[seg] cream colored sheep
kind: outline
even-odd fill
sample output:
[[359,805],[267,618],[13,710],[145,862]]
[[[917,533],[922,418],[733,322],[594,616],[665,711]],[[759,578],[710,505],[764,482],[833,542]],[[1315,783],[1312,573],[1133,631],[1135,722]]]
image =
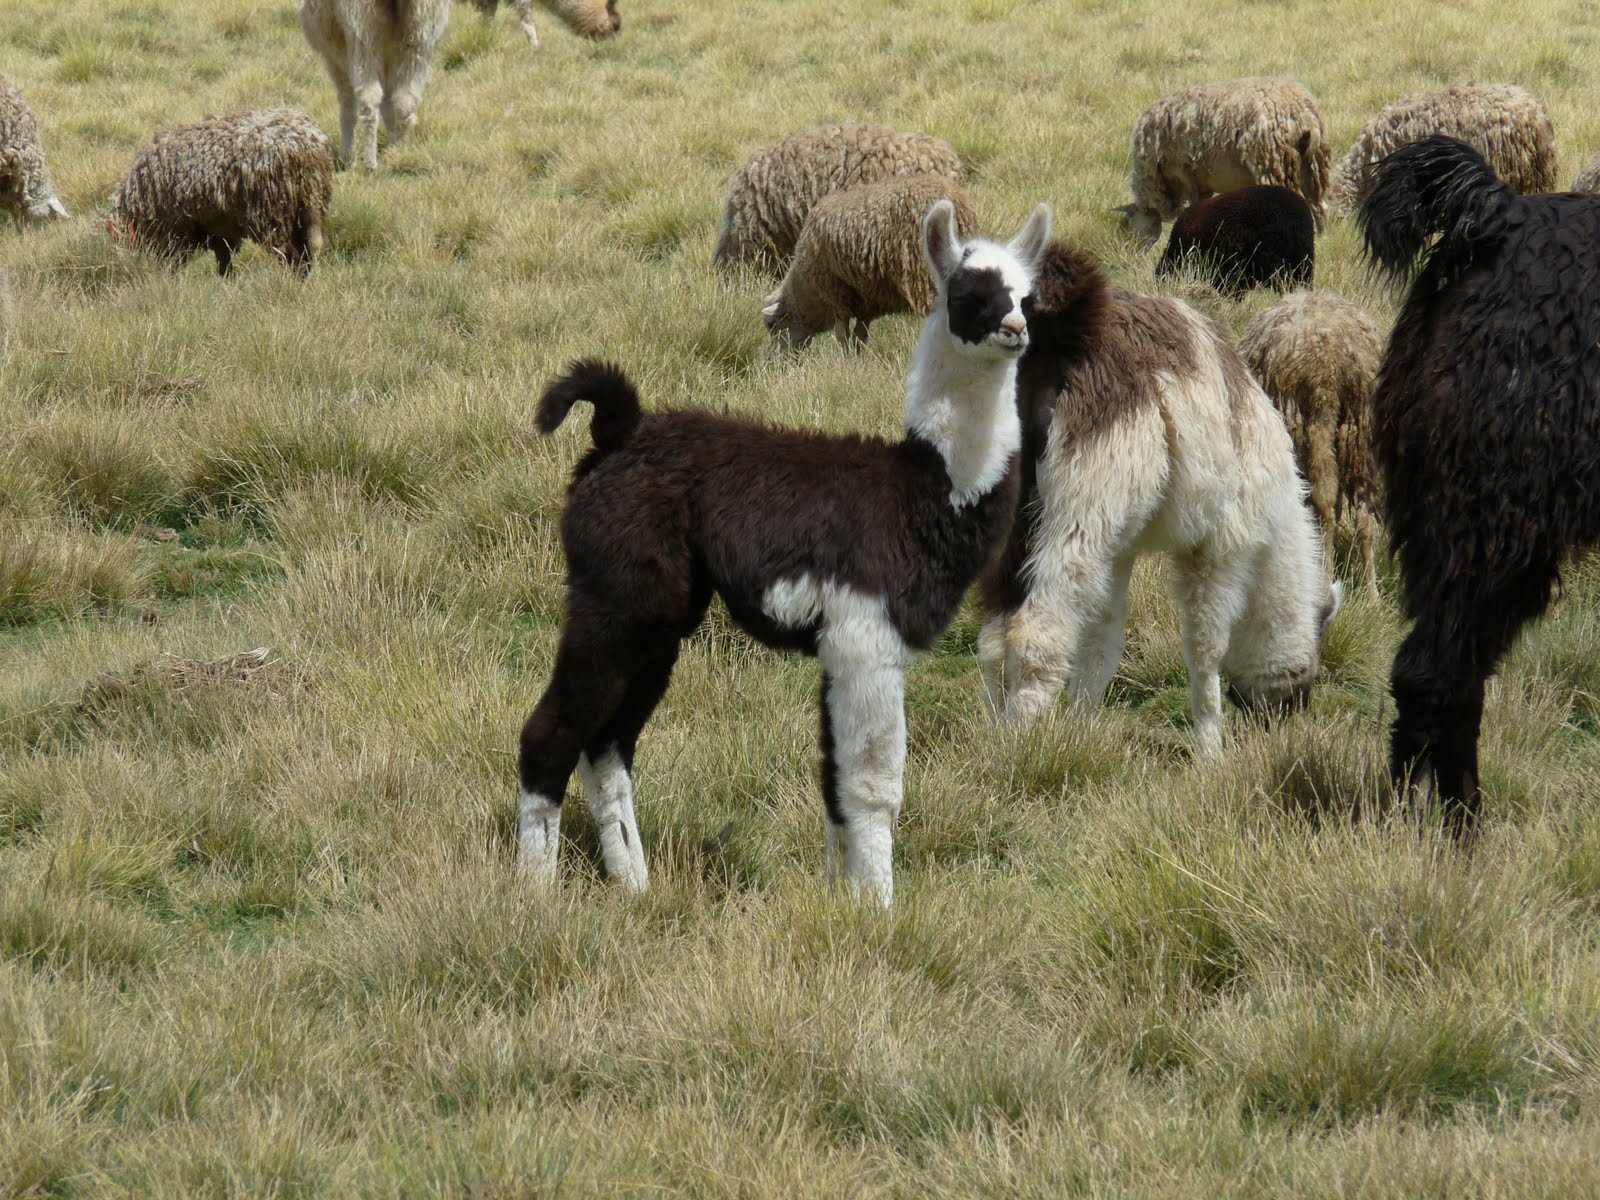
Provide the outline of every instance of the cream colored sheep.
[[753,153],[731,176],[712,264],[723,271],[743,263],[755,264],[765,270],[781,270],[792,255],[811,206],[835,191],[896,176],[932,174],[964,187],[966,177],[956,152],[944,141],[923,133],[901,132],[870,124],[828,124],[789,135]]
[[1547,192],[1555,188],[1557,164],[1554,129],[1545,107],[1534,94],[1517,85],[1468,82],[1438,90],[1409,95],[1385,107],[1365,125],[1347,154],[1334,170],[1330,198],[1334,211],[1344,214],[1354,213],[1373,186],[1376,165],[1403,145],[1437,133],[1461,139],[1482,154],[1496,175],[1520,194]]
[[906,312],[924,316],[932,306],[937,290],[922,252],[922,223],[929,210],[941,199],[949,199],[955,207],[958,234],[965,240],[977,234],[977,216],[963,188],[940,175],[894,177],[836,192],[816,203],[800,235],[793,260],[780,286],[766,301],[762,316],[774,342],[797,349],[830,328],[843,346],[865,344],[868,324],[881,315]]
[[1581,192],[1591,193],[1600,192],[1600,152],[1596,152],[1585,164],[1574,179],[1570,191]]
[[[607,39],[620,32],[621,18],[617,11],[616,0],[538,0],[540,5],[557,16],[576,33],[597,40]],[[538,47],[538,36],[532,20],[533,0],[505,0],[514,11],[531,47]],[[503,0],[469,0],[481,12],[485,21],[492,21]]]
[[308,42],[322,58],[336,89],[340,111],[340,161],[350,163],[358,126],[361,134],[360,160],[365,169],[377,168],[377,126],[380,114],[392,144],[412,129],[438,44],[448,25],[449,0],[299,0],[299,19]]
[[1379,597],[1374,556],[1375,509],[1378,501],[1377,475],[1370,456],[1371,398],[1386,339],[1380,327],[1362,307],[1330,291],[1295,291],[1251,320],[1241,337],[1240,350],[1245,362],[1284,417],[1321,531],[1325,561],[1332,562],[1332,528],[1346,504],[1353,510],[1366,587],[1373,599]]
[[17,87],[0,77],[0,209],[26,218],[45,219],[69,216],[68,211],[56,194],[49,170],[45,161],[34,114]]
[[227,113],[160,132],[138,152],[111,200],[112,232],[139,248],[183,266],[197,249],[213,251],[221,275],[229,274],[232,256],[244,240],[255,240],[304,276],[323,247],[332,185],[333,159],[328,139],[308,116],[293,109],[267,109]]
[[1116,209],[1143,245],[1155,241],[1163,223],[1209,195],[1258,184],[1287,186],[1307,201],[1319,230],[1326,224],[1324,197],[1331,158],[1317,102],[1302,83],[1280,78],[1244,78],[1193,85],[1170,92],[1150,105],[1139,117],[1132,136],[1130,178],[1132,202]]

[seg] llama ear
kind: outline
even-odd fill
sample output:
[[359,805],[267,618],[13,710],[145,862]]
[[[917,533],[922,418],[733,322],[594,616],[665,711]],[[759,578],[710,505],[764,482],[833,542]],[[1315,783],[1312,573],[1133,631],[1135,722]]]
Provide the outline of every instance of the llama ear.
[[953,203],[948,199],[939,199],[929,210],[923,219],[923,248],[926,261],[936,285],[940,284],[954,272],[961,262],[961,247]]
[[1042,260],[1048,243],[1052,220],[1052,212],[1049,204],[1041,203],[1035,209],[1022,229],[1007,246],[1008,251],[1032,274],[1036,272]]

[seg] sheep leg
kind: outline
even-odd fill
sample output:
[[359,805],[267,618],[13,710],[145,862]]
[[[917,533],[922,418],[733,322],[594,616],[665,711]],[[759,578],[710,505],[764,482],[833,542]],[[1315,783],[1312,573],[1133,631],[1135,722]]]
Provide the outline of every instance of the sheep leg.
[[1361,559],[1367,594],[1376,604],[1380,599],[1375,560],[1375,518],[1370,509],[1364,504],[1357,504],[1355,512],[1358,546]]
[[527,37],[531,48],[538,48],[538,36],[532,20],[532,14],[533,0],[513,0],[513,9],[522,29]]
[[224,237],[214,236],[207,239],[206,248],[216,256],[218,275],[226,278],[230,273],[234,248]]
[[1136,556],[1129,551],[1114,561],[1101,610],[1081,635],[1077,652],[1073,655],[1068,680],[1069,695],[1078,703],[1085,706],[1099,705],[1120,663],[1125,643],[1126,597]]
[[555,882],[562,805],[567,783],[583,752],[618,711],[627,696],[632,675],[630,639],[616,636],[616,621],[569,619],[558,649],[550,683],[522,730],[520,748],[519,863],[539,882],[548,886]]
[[676,642],[668,653],[653,661],[637,673],[616,713],[578,761],[578,770],[598,829],[607,875],[630,891],[643,891],[648,885],[648,872],[634,808],[631,774],[635,750],[640,732],[666,692],[678,651]]
[[977,643],[977,651],[987,710],[992,719],[997,721],[1004,715],[1006,699],[1004,682],[1006,648],[1010,641],[1009,626],[1014,614],[1004,612],[991,615],[982,626]]
[[817,648],[823,672],[821,699],[822,782],[827,822],[827,856],[830,881],[841,871],[852,893],[888,907],[892,899],[892,832],[901,804],[906,738],[903,696],[904,645],[881,606],[851,596],[845,603],[850,611],[828,613]]
[[1199,756],[1210,759],[1222,751],[1222,699],[1219,670],[1229,646],[1233,630],[1245,610],[1248,598],[1249,561],[1242,556],[1232,560],[1218,560],[1202,548],[1177,557],[1176,589],[1181,615],[1181,629],[1185,661],[1190,685],[1192,724]]

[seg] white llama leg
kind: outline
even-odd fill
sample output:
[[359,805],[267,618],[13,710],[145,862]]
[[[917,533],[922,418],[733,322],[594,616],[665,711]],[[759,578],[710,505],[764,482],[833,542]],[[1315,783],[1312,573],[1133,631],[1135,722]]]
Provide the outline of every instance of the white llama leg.
[[522,791],[519,809],[519,866],[543,886],[552,886],[556,883],[561,817],[561,805],[535,792]]
[[1222,752],[1222,703],[1219,669],[1228,649],[1232,634],[1246,607],[1250,574],[1248,556],[1218,562],[1203,549],[1177,556],[1175,588],[1181,613],[1181,630],[1191,695],[1192,722],[1198,755],[1212,759]]
[[903,688],[904,646],[880,602],[840,589],[829,601],[817,653],[827,680],[824,697],[830,719],[833,764],[837,773],[835,799],[841,823],[830,828],[828,846],[830,868],[841,864],[845,881],[858,896],[871,897],[886,907],[892,902],[892,832],[901,804],[905,748]]
[[577,771],[584,787],[590,808],[599,830],[602,853],[608,877],[617,881],[626,890],[636,892],[645,890],[648,884],[648,874],[633,805],[631,778],[616,747],[612,747],[592,762],[587,754],[580,755]]
[[1036,587],[1009,621],[1005,636],[1004,684],[1006,720],[1015,723],[1031,723],[1046,715],[1066,676],[1071,652],[1080,640],[1084,614],[1088,605],[1084,598],[1086,581],[1076,576],[1062,585]]
[[1085,706],[1099,706],[1121,661],[1125,643],[1126,607],[1127,593],[1136,556],[1129,551],[1113,563],[1104,601],[1094,621],[1082,631],[1077,652],[1073,656],[1068,683],[1069,694],[1075,702]]

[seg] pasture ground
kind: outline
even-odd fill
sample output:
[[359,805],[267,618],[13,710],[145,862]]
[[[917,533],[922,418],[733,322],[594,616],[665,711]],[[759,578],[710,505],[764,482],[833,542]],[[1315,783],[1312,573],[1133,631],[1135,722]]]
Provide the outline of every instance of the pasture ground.
[[[1588,0],[1456,4],[946,0],[917,3],[623,1],[624,33],[613,45],[583,44],[544,14],[536,53],[505,14],[490,28],[458,5],[411,142],[385,154],[380,174],[337,177],[329,250],[304,285],[251,248],[225,281],[199,260],[179,275],[113,250],[95,216],[136,147],[157,127],[236,106],[300,105],[333,131],[334,95],[286,0],[7,0],[0,63],[37,109],[70,224],[0,230],[16,311],[0,382],[0,1194],[28,1196],[1273,1196],[1569,1197],[1600,1194],[1600,574],[1577,563],[1559,602],[1494,682],[1485,726],[1485,835],[1470,858],[1382,805],[1386,672],[1402,618],[1356,594],[1333,628],[1310,712],[1270,732],[1235,722],[1221,763],[1191,763],[1177,625],[1156,568],[1137,577],[1127,658],[1103,713],[1067,712],[1023,736],[991,729],[980,710],[971,607],[908,676],[910,755],[892,915],[862,911],[823,887],[812,664],[757,649],[717,613],[691,644],[638,756],[638,799],[654,888],[634,899],[602,886],[592,822],[573,793],[559,895],[535,895],[511,865],[515,734],[545,681],[562,604],[555,521],[586,422],[543,441],[531,429],[539,387],[573,356],[601,354],[628,366],[652,406],[696,404],[810,426],[896,434],[914,320],[885,318],[860,359],[821,342],[794,361],[769,355],[758,311],[768,280],[716,281],[707,267],[725,177],[751,147],[822,119],[869,119],[946,136],[967,160],[985,227],[1009,233],[1038,199],[1125,284],[1150,288],[1150,264],[1113,227],[1135,114],[1180,82],[1280,72],[1312,86],[1338,149],[1388,99],[1467,77],[1521,81],[1550,105],[1567,180],[1600,141],[1600,8]],[[1319,242],[1318,279],[1391,317],[1394,299],[1366,277],[1349,224]],[[1206,305],[1235,334],[1269,296]],[[205,666],[261,646],[270,657]]]

